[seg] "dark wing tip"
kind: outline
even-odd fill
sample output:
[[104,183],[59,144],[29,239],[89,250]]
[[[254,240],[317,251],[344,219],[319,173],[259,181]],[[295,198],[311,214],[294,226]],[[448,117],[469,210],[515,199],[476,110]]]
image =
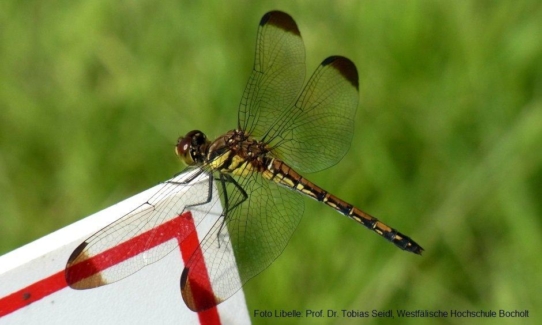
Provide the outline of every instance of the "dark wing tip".
[[99,268],[94,264],[93,259],[89,256],[85,250],[89,243],[85,241],[76,248],[69,257],[64,274],[66,282],[72,289],[80,290],[94,288],[108,284],[108,282],[104,279],[99,271]]
[[190,310],[197,312],[209,309],[214,307],[223,301],[213,294],[212,289],[203,285],[194,279],[190,278],[189,272],[191,268],[185,267],[181,276],[180,283],[182,296],[185,303]]
[[322,62],[322,66],[330,65],[333,67],[347,80],[358,90],[359,86],[358,74],[357,69],[354,63],[349,59],[345,57],[341,56],[331,56],[327,58]]
[[81,254],[86,247],[87,247],[88,243],[86,241],[81,244],[73,251],[68,260],[67,264],[69,265],[73,263]]
[[272,25],[279,28],[283,30],[300,36],[300,32],[295,22],[291,16],[281,11],[270,11],[263,16],[260,22],[260,26],[263,26],[267,24]]

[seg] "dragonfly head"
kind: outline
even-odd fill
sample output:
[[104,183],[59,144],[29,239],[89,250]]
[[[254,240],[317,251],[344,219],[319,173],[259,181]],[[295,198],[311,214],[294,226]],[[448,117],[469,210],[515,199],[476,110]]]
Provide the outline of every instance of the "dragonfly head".
[[210,143],[205,134],[198,130],[194,130],[187,133],[184,137],[180,137],[177,142],[175,149],[176,154],[180,157],[183,162],[189,166],[203,163],[205,157],[206,149]]

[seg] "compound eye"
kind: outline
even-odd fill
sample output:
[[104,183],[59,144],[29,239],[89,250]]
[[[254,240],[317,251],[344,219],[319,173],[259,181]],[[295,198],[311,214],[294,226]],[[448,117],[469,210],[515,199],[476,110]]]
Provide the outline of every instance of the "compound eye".
[[184,137],[180,137],[177,142],[175,149],[176,153],[181,159],[185,163],[190,166],[202,162],[203,158],[202,156],[205,149],[204,146],[208,144],[208,141],[204,133],[198,130],[194,130],[187,133]]
[[191,153],[192,149],[192,138],[188,137],[180,137],[177,142],[175,149],[175,152],[184,163],[190,166],[195,164],[195,162],[192,157]]
[[200,146],[206,143],[207,141],[205,134],[200,131],[191,131],[195,133],[191,134],[192,140],[192,145],[195,146]]

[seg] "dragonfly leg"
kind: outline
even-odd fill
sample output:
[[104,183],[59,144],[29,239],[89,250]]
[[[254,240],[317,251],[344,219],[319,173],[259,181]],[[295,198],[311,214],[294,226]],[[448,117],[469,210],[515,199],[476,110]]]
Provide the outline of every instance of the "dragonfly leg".
[[242,199],[237,202],[232,206],[227,206],[227,212],[232,211],[238,206],[248,199],[248,195],[244,189],[239,185],[237,181],[236,181],[229,175],[224,175],[222,182],[225,191],[225,184],[226,182],[230,183],[235,186],[236,189],[241,193]]
[[[217,233],[217,240],[220,248],[220,235],[226,223],[229,213],[239,206],[241,204],[248,199],[248,195],[244,189],[229,175],[225,174],[221,174],[217,180],[220,182],[222,189],[224,201],[224,206],[223,219],[221,223],[220,227]],[[235,186],[236,190],[241,194],[242,198],[230,206],[230,202],[226,186],[227,182]]]
[[[185,180],[181,181],[182,182],[170,181],[166,181],[165,183],[180,185],[186,185],[190,183],[204,172],[204,170],[200,169],[200,170],[196,172],[196,173]],[[182,171],[174,175],[174,177],[176,177],[182,174],[194,169],[193,167],[187,167]]]
[[[212,198],[213,178],[211,175],[209,175],[208,180],[208,193],[207,198],[206,200],[201,202],[188,205],[187,204],[183,210],[183,211],[196,206],[204,205],[210,202],[211,202]],[[199,175],[200,175],[202,171],[201,171],[196,174]],[[192,180],[194,179],[196,178],[192,178]]]

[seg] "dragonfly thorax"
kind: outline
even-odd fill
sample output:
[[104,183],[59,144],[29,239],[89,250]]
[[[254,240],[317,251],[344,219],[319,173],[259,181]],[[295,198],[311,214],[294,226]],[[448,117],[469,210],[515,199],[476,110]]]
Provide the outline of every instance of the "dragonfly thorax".
[[207,149],[207,154],[205,163],[212,169],[225,173],[241,176],[245,176],[254,171],[263,171],[271,158],[268,156],[269,150],[266,143],[259,141],[248,135],[243,130],[232,130],[219,137],[210,144]]

